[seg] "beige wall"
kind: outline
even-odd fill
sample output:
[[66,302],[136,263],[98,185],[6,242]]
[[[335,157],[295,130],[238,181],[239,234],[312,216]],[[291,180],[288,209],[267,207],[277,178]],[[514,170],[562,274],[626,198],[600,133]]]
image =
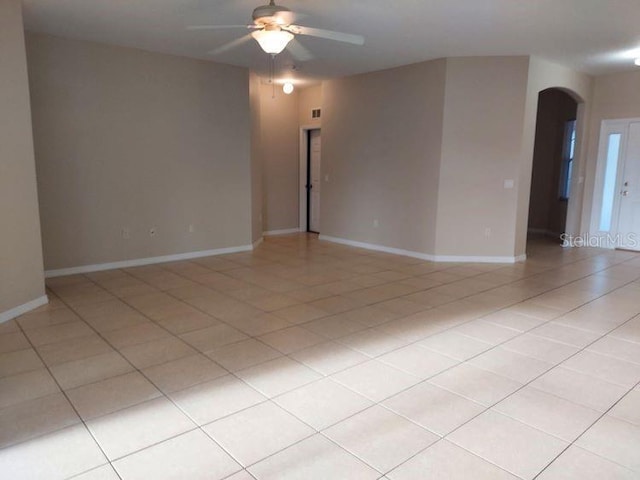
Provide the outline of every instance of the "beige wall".
[[513,253],[516,189],[504,189],[504,180],[516,180],[522,137],[522,119],[524,114],[528,67],[528,57],[474,57],[447,59],[446,91],[444,113],[444,132],[442,146],[442,162],[440,173],[435,253],[440,256],[473,256],[512,257]]
[[312,109],[322,108],[322,84],[317,84],[299,90],[299,122],[300,126],[321,127],[322,119],[316,119],[312,118]]
[[[436,219],[445,76],[445,61],[439,60],[394,69],[324,82],[322,89],[323,129],[322,166],[321,234],[329,236],[417,252],[429,252],[433,250]],[[373,226],[376,219],[379,226]]]
[[582,231],[588,231],[592,207],[594,186],[601,126],[603,120],[611,119],[640,118],[640,71],[622,73],[599,76],[595,78],[591,117],[588,129],[589,136],[586,166],[586,173],[584,209],[582,217]]
[[262,83],[260,93],[261,154],[263,167],[262,171],[263,179],[262,187],[263,191],[263,223],[264,231],[268,232],[298,228],[299,222],[298,190],[299,174],[299,156],[298,91],[286,96],[278,85],[275,89],[270,85]]
[[[46,269],[55,269],[251,244],[251,128],[249,103],[248,70],[131,49],[31,34],[28,38],[28,60],[30,73],[36,159]],[[122,228],[130,229],[130,239],[122,238]],[[157,228],[154,238],[148,232]]]
[[[554,86],[570,89],[584,99],[590,99],[592,78],[538,59],[525,57],[489,57],[444,59],[325,82],[285,96],[278,87],[272,99],[272,89],[242,69],[134,50],[33,35],[29,43],[36,150],[45,244],[45,263],[49,269],[241,245],[256,241],[263,231],[298,228],[299,156],[299,126],[313,125],[310,108],[323,108],[323,177],[321,234],[437,256],[511,257],[524,253],[538,91]],[[514,179],[514,189],[504,189],[503,181]],[[122,228],[131,229],[131,239],[122,239]],[[155,238],[148,235],[152,226],[159,230]],[[583,106],[578,119],[587,117]]]
[[[329,236],[453,259],[478,257],[512,259],[525,253],[527,223],[538,93],[551,86],[570,89],[585,100],[590,98],[592,77],[534,58],[519,56],[452,58],[324,82],[322,89],[323,127],[323,173],[331,179],[323,182],[321,233]],[[586,139],[582,129],[589,112],[583,105],[578,112],[579,143]],[[505,188],[505,180],[513,180],[513,188]],[[581,199],[581,185],[572,188]],[[579,158],[584,147],[581,142],[577,153]]]
[[21,5],[20,0],[2,0],[0,6],[0,208],[0,314],[42,297],[44,292],[43,262],[38,207],[26,60]]
[[559,198],[560,181],[562,173],[566,123],[576,119],[577,109],[577,102],[566,93],[557,89],[552,89],[541,92],[539,96],[530,200],[528,226],[530,231],[558,234],[564,233],[567,210],[567,201]]

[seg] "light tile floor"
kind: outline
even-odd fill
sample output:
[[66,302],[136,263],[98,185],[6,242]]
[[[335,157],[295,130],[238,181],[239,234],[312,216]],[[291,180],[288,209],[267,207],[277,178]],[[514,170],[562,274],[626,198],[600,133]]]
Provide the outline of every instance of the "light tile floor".
[[268,238],[255,252],[48,279],[49,305],[0,326],[0,477],[10,479],[290,479],[533,479],[639,479],[640,473],[640,255],[592,249],[565,249],[539,241],[531,244],[527,262],[514,265],[438,264],[325,243],[308,234]]

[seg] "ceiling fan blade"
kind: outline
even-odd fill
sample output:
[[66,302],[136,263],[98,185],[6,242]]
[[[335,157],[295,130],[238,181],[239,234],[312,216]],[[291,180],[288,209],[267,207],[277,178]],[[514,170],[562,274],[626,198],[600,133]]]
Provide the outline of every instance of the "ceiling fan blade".
[[244,36],[227,43],[208,52],[206,52],[210,55],[217,55],[228,51],[239,46],[244,43],[245,43],[253,38],[248,34]]
[[226,29],[231,29],[242,28],[246,29],[255,28],[255,26],[251,25],[194,25],[192,26],[187,26],[187,30],[195,31],[196,30],[205,30]]
[[313,54],[304,46],[299,42],[295,38],[287,45],[287,49],[296,60],[302,62],[308,61],[314,58]]
[[311,36],[333,40],[358,45],[364,45],[365,40],[363,36],[350,34],[315,28],[307,27],[296,25],[290,25],[287,29],[296,34]]
[[289,25],[293,23],[296,19],[298,17],[293,12],[289,11],[278,11],[274,16],[276,20],[276,22],[280,25]]
[[308,15],[303,13],[298,12],[294,12],[289,10],[290,11],[281,11],[277,12],[274,16],[278,24],[282,26],[286,26],[291,25],[295,22],[308,17]]

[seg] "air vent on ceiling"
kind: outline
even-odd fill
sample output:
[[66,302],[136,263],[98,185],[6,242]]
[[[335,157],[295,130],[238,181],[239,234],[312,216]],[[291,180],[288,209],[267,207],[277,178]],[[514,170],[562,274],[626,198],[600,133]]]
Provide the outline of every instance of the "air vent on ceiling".
[[312,117],[313,119],[317,119],[321,118],[321,109],[319,108],[315,109],[312,109]]

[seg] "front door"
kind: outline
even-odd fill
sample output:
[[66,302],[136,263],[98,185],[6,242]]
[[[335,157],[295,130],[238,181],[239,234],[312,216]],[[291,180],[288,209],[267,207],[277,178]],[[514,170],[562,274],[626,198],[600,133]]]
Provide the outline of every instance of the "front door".
[[619,198],[619,209],[617,235],[619,248],[635,250],[640,250],[640,122],[634,122],[629,124],[627,144],[625,151],[622,173],[618,190]]

